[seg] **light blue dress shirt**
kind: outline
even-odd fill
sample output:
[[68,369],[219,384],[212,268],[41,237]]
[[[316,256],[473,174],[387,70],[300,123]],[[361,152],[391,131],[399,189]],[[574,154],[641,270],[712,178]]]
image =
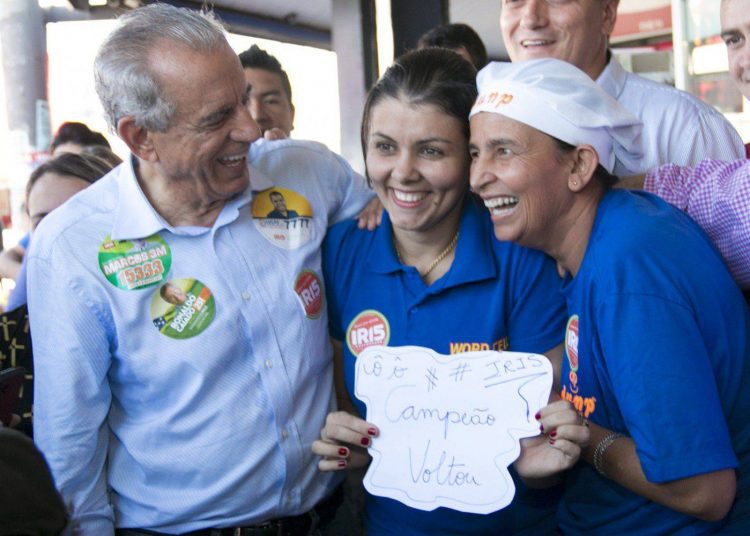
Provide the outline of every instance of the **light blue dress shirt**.
[[[47,217],[35,233],[28,261],[29,299],[35,366],[35,440],[47,458],[59,489],[70,509],[75,534],[111,534],[114,527],[140,527],[174,534],[210,527],[246,525],[305,512],[330,493],[338,480],[317,470],[317,458],[310,449],[334,403],[326,311],[314,290],[321,277],[321,243],[329,224],[355,216],[372,196],[364,181],[343,160],[317,143],[288,141],[254,143],[249,152],[251,185],[241,196],[226,203],[212,228],[172,227],[152,208],[137,183],[130,159]],[[167,244],[170,263],[162,282],[148,288],[122,289],[106,279],[100,264],[100,248],[111,240],[141,239],[157,234]],[[155,318],[154,303],[170,307],[158,297],[163,282],[195,278],[210,290],[214,319],[200,329],[188,322],[185,333],[195,336],[178,340],[160,331],[170,316]],[[268,208],[270,190],[280,190],[302,218],[273,222],[258,215]],[[305,227],[302,234],[289,231],[289,226]]]

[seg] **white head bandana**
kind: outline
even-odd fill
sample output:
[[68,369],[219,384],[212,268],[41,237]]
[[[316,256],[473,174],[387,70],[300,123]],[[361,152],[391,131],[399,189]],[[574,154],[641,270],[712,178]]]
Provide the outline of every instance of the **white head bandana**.
[[641,141],[642,123],[602,89],[586,74],[574,66],[564,61],[549,58],[545,59],[508,63],[504,62],[491,62],[478,73],[477,79],[479,96],[471,111],[470,116],[483,112],[497,113],[523,123],[572,145],[589,144],[597,151],[601,165],[611,173],[617,159],[630,169],[637,169],[636,163],[642,158]]

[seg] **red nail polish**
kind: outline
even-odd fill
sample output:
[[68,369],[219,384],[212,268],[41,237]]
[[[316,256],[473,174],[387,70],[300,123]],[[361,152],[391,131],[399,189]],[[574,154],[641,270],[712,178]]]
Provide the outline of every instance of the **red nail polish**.
[[348,452],[348,450],[347,449],[342,447],[342,448],[339,449],[338,452],[340,456],[347,456]]
[[537,421],[541,419],[541,413],[540,411],[535,414],[535,418]]
[[370,442],[370,439],[366,437],[362,437],[364,438],[361,438],[360,443],[364,446],[368,446]]
[[544,428],[543,424],[540,424],[540,432],[544,433]]
[[347,461],[345,460],[338,460],[338,467],[346,467],[347,463]]
[[377,434],[377,430],[373,427],[370,428],[369,427],[367,431],[370,436],[374,436]]
[[549,439],[549,443],[552,445],[556,444],[555,443],[555,439],[551,439],[553,438]]
[[549,437],[554,438],[556,437],[556,430],[551,430],[553,431],[549,432]]

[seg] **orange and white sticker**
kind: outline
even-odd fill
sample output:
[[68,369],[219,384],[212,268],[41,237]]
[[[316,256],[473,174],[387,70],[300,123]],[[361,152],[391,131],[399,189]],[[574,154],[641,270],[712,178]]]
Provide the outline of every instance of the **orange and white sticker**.
[[566,352],[569,363],[570,369],[573,372],[577,372],[579,364],[579,356],[578,352],[579,340],[579,319],[578,315],[572,315],[569,319],[566,329],[565,342]]
[[303,270],[296,278],[294,286],[294,290],[298,297],[306,316],[311,319],[315,319],[319,317],[322,311],[324,299],[323,292],[323,288],[320,278],[313,271],[307,270]]
[[371,346],[381,345],[387,346],[390,339],[390,327],[387,319],[381,312],[374,310],[364,310],[357,315],[350,323],[346,332],[347,344],[351,353],[356,356],[365,349]]

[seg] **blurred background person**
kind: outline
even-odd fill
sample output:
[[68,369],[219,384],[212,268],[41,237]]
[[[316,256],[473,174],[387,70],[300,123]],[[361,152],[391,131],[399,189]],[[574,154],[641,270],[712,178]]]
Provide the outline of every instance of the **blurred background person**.
[[50,154],[55,155],[63,153],[80,153],[84,147],[91,146],[103,146],[110,149],[112,148],[102,133],[93,131],[86,125],[80,122],[64,122],[59,128],[50,145]]
[[251,86],[251,92],[248,107],[253,118],[267,139],[281,139],[289,137],[293,128],[295,110],[292,101],[292,90],[288,76],[276,58],[256,45],[238,55],[247,81]]
[[[26,187],[26,205],[31,224],[31,235],[47,214],[51,212],[77,193],[96,181],[115,167],[109,162],[101,158],[88,154],[63,153],[45,162],[32,172]],[[16,286],[11,293],[6,309],[11,310],[26,303],[26,290],[25,263],[22,261],[16,281]]]
[[417,43],[417,49],[429,47],[440,47],[452,50],[460,55],[473,64],[477,71],[487,64],[487,55],[486,48],[480,37],[473,28],[466,24],[460,23],[455,23],[436,27],[423,34],[419,39]]

